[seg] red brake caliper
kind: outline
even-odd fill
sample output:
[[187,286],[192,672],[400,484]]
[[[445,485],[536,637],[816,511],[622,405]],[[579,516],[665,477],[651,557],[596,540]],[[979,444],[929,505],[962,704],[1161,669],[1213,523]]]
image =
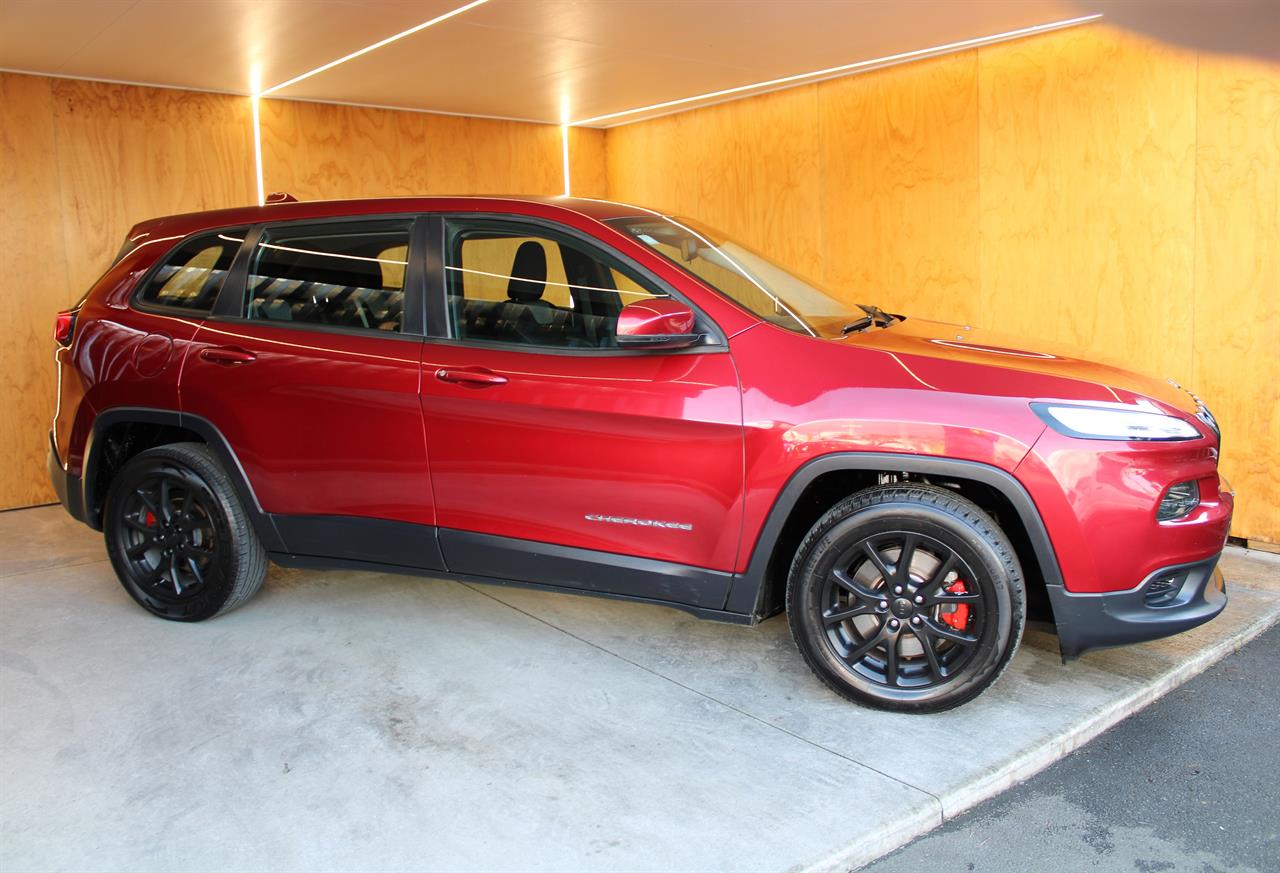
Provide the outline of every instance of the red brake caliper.
[[144,524],[149,527],[154,526],[155,524],[155,516],[149,510],[146,513]]
[[[969,618],[969,604],[943,604],[938,611],[942,621],[956,630],[964,630],[967,626]],[[948,593],[957,594],[968,594],[967,588],[962,580],[958,580],[945,589]]]

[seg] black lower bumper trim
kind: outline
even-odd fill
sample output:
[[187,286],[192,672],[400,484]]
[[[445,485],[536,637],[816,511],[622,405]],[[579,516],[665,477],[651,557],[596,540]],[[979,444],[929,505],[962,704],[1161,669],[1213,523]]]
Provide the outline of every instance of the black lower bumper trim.
[[69,473],[64,469],[58,453],[53,434],[50,430],[49,437],[50,443],[47,464],[48,475],[59,501],[72,516],[81,522],[85,521],[82,490],[80,477]]
[[1220,553],[1205,560],[1163,568],[1153,573],[1136,589],[1122,592],[1093,594],[1073,594],[1058,586],[1047,585],[1057,627],[1060,647],[1064,661],[1090,650],[1153,640],[1194,628],[1216,617],[1226,606],[1225,580],[1217,567]]

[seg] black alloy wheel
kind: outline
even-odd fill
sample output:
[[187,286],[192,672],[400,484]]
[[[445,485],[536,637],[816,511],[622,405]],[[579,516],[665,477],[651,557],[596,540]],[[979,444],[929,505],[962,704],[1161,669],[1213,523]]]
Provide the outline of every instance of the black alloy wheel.
[[940,541],[904,530],[864,537],[844,551],[824,581],[821,597],[827,643],[835,654],[865,678],[889,688],[925,688],[940,685],[961,672],[977,652],[985,621],[984,596],[978,589],[968,590],[975,575],[955,551]]
[[795,640],[814,672],[841,695],[872,706],[903,711],[937,711],[959,705],[986,690],[1007,665],[1022,633],[1024,592],[1020,569],[1009,540],[985,512],[955,492],[923,485],[890,485],[861,492],[833,507],[812,529],[796,554],[788,586],[788,614]]
[[198,621],[234,608],[258,590],[265,575],[266,557],[227,476],[202,445],[189,443],[168,445],[144,451],[128,462],[112,481],[105,508],[104,529],[109,555],[122,585],[139,604],[154,614],[171,620]]
[[124,504],[120,512],[118,532],[131,579],[153,597],[166,602],[177,603],[197,597],[206,586],[206,576],[214,575],[219,546],[215,520],[216,508],[210,505],[212,495],[189,470],[168,465],[151,470],[134,485],[130,494],[122,495]]

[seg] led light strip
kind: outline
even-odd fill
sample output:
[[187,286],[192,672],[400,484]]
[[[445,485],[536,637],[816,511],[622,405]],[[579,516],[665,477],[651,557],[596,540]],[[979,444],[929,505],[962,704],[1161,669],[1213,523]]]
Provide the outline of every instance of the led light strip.
[[749,92],[773,89],[800,82],[896,64],[975,47],[1084,24],[1102,18],[1101,13],[1023,28],[1010,31],[852,63],[691,96],[579,120],[571,123],[576,126],[591,125],[632,115],[666,109],[691,103],[716,99]]
[[263,206],[265,202],[264,171],[263,167],[259,96],[255,94],[250,97],[251,101],[256,184],[257,202],[259,206]]
[[[566,106],[561,121],[563,196],[571,196],[569,136],[571,127],[591,125],[635,115],[753,92],[759,93],[802,82],[877,68],[1083,24],[1102,18],[1100,13],[945,44],[705,93],[574,121],[568,119]],[[257,197],[260,207],[265,202],[259,99],[293,85],[487,3],[488,0],[473,1],[264,90],[255,90],[251,96]]]
[[259,92],[257,96],[265,96],[292,85],[383,47],[475,8],[488,2],[488,0],[473,0],[473,1],[413,27],[379,41],[293,78]]
[[[265,205],[265,185],[261,141],[260,98],[295,84],[447,20],[488,2],[488,0],[474,0],[464,5],[372,44],[266,89],[259,89],[255,72],[251,99],[257,199],[259,207]],[[566,132],[564,145],[565,189],[568,194],[568,146]]]

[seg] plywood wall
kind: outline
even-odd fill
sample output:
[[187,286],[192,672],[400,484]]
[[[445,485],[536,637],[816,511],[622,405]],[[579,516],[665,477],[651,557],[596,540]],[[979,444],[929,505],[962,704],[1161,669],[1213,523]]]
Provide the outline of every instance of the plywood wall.
[[1190,381],[1212,404],[1225,429],[1226,471],[1240,492],[1241,535],[1280,543],[1280,71],[1275,67],[1202,59],[1199,69],[1195,214],[1193,339]]
[[[13,244],[0,277],[0,306],[8,317],[0,338],[0,510],[49,502],[55,498],[46,477],[47,432],[54,403],[51,333],[55,313],[75,301],[106,268],[133,222],[160,215],[249,204],[256,198],[251,102],[241,97],[0,73],[0,233]],[[285,190],[302,199],[442,193],[510,193],[557,194],[563,191],[562,131],[555,126],[319,104],[264,100],[260,111],[266,190]],[[570,131],[575,194],[605,195],[603,131]]]
[[[563,190],[562,131],[558,126],[352,106],[268,99],[261,102],[260,112],[265,190],[287,191],[302,200],[437,194],[560,194]],[[601,131],[584,131],[602,141]]]
[[54,312],[74,299],[69,290],[65,249],[63,242],[51,82],[44,78],[0,74],[0,238],[10,241],[5,267],[0,272],[0,298],[7,314],[0,336],[0,405],[0,508],[47,502],[50,491],[42,476],[46,447],[42,433],[47,432],[52,413],[54,387],[50,341]]
[[54,499],[46,474],[47,433],[53,413],[55,390],[51,335],[55,312],[73,303],[106,268],[133,222],[154,215],[243,204],[254,200],[252,139],[247,100],[217,95],[0,73],[0,235],[11,242],[4,270],[0,271],[0,304],[7,318],[0,340],[0,509],[43,503]]
[[825,281],[849,297],[929,318],[965,322],[1080,347],[1092,355],[1173,379],[1198,391],[1219,416],[1225,430],[1223,471],[1238,491],[1235,535],[1280,543],[1280,258],[1280,68],[1187,52],[1093,25],[609,129],[606,140],[609,197],[694,216],[778,257],[796,271]]

